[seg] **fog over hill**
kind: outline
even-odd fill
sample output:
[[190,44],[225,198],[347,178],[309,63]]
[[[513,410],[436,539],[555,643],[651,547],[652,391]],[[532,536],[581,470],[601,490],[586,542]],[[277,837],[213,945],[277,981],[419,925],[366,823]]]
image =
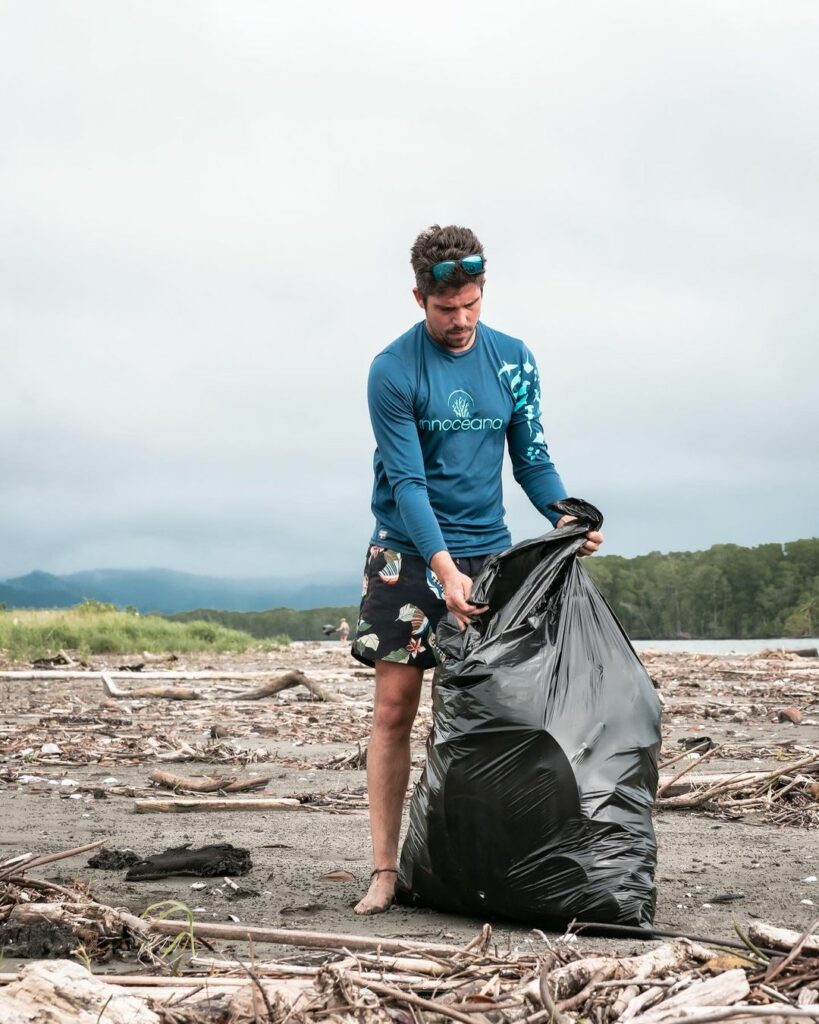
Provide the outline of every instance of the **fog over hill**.
[[124,606],[130,605],[142,612],[178,612],[200,607],[217,608],[230,611],[253,611],[285,606],[296,609],[357,604],[360,595],[359,580],[354,576],[329,581],[312,577],[278,577],[239,579],[204,576],[163,569],[128,570],[102,569],[58,575],[37,571],[0,582],[0,601],[8,607],[46,608],[72,606],[88,598]]

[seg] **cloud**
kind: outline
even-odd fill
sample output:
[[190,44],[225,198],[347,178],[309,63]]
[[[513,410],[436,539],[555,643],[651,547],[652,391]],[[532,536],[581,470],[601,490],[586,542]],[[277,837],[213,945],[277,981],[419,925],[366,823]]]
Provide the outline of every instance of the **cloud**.
[[[407,253],[416,232],[433,221],[470,223],[490,255],[485,321],[526,339],[542,366],[547,439],[569,487],[604,508],[611,549],[620,553],[785,539],[815,533],[817,316],[814,282],[819,230],[816,52],[817,11],[808,1],[773,8],[763,2],[584,4],[416,4],[411,14],[373,3],[274,6],[246,3],[8,4],[0,53],[0,101],[7,145],[0,169],[2,394],[3,576],[38,567],[58,571],[109,565],[157,565],[203,572],[256,575],[356,571],[369,534],[372,443],[363,394],[371,357],[416,320]],[[516,537],[539,531],[542,523],[510,481],[505,491]]]

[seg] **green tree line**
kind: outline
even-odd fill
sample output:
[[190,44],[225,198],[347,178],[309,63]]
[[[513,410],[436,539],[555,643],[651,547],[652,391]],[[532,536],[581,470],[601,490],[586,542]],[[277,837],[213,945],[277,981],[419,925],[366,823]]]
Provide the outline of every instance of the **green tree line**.
[[[815,637],[819,632],[819,538],[779,544],[767,544],[752,548],[720,544],[702,552],[652,553],[630,559],[608,554],[583,561],[630,635],[636,639],[791,637]],[[336,625],[343,614],[354,628],[357,607],[327,607],[303,611],[281,608],[258,612],[226,612],[200,609],[167,617],[183,621],[207,621],[238,629],[262,639],[284,634],[295,640],[324,640],[323,624]]]
[[766,544],[751,548],[730,544],[714,546],[705,551],[661,554],[657,552],[628,559],[612,555],[585,560],[588,569],[632,638],[639,639],[788,637],[816,636],[819,631],[819,538],[777,544]]

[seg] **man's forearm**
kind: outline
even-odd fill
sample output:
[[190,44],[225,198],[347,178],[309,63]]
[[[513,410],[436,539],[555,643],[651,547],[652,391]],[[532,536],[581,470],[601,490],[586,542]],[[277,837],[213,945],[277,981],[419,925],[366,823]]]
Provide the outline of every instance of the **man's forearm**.
[[431,569],[443,584],[445,579],[459,573],[457,566],[447,550],[442,550],[437,552],[430,558],[429,563]]

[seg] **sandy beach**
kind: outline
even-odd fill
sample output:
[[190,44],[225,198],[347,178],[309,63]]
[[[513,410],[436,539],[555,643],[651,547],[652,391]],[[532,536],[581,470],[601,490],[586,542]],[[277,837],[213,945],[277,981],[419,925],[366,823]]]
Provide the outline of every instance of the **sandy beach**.
[[[109,697],[98,677],[15,679],[2,679],[0,802],[3,858],[28,851],[40,854],[104,839],[107,846],[147,856],[175,846],[227,842],[250,850],[254,868],[236,881],[239,894],[219,878],[199,880],[183,875],[146,882],[124,882],[125,871],[87,868],[87,855],[52,865],[40,876],[58,883],[82,879],[98,900],[139,913],[158,901],[176,898],[192,908],[196,919],[413,938],[466,940],[484,922],[401,906],[373,919],[354,917],[351,907],[365,887],[370,866],[365,770],[354,766],[366,743],[372,711],[373,674],[352,660],[344,649],[315,644],[295,644],[276,652],[250,656],[186,655],[171,663],[132,655],[89,659],[88,670],[107,670],[143,663],[143,671],[113,682],[120,691],[160,684],[144,677],[150,672],[220,672],[225,679],[178,680],[166,685],[198,688],[205,699],[190,701]],[[790,803],[784,798],[769,805],[719,804],[708,809],[667,808],[656,812],[659,847],[657,927],[710,936],[733,936],[733,920],[760,919],[801,929],[816,916],[819,903],[817,828],[819,801]],[[665,702],[663,763],[684,751],[679,741],[709,739],[720,747],[700,769],[691,756],[677,761],[664,777],[690,765],[687,775],[775,770],[819,756],[819,663],[809,658],[647,653],[641,655]],[[149,783],[149,774],[158,767],[181,775],[272,776],[265,789],[245,796],[298,798],[299,805],[292,809],[185,813],[135,813],[136,800],[175,796]],[[262,700],[235,701],[258,683],[234,677],[251,671],[275,674],[299,669],[337,700],[320,701],[301,685]],[[420,769],[430,718],[429,683],[414,732],[414,778]],[[493,925],[501,941],[522,941],[530,929],[500,920]],[[778,721],[780,709],[799,708],[802,722]],[[3,670],[26,670],[31,666],[4,664]]]

